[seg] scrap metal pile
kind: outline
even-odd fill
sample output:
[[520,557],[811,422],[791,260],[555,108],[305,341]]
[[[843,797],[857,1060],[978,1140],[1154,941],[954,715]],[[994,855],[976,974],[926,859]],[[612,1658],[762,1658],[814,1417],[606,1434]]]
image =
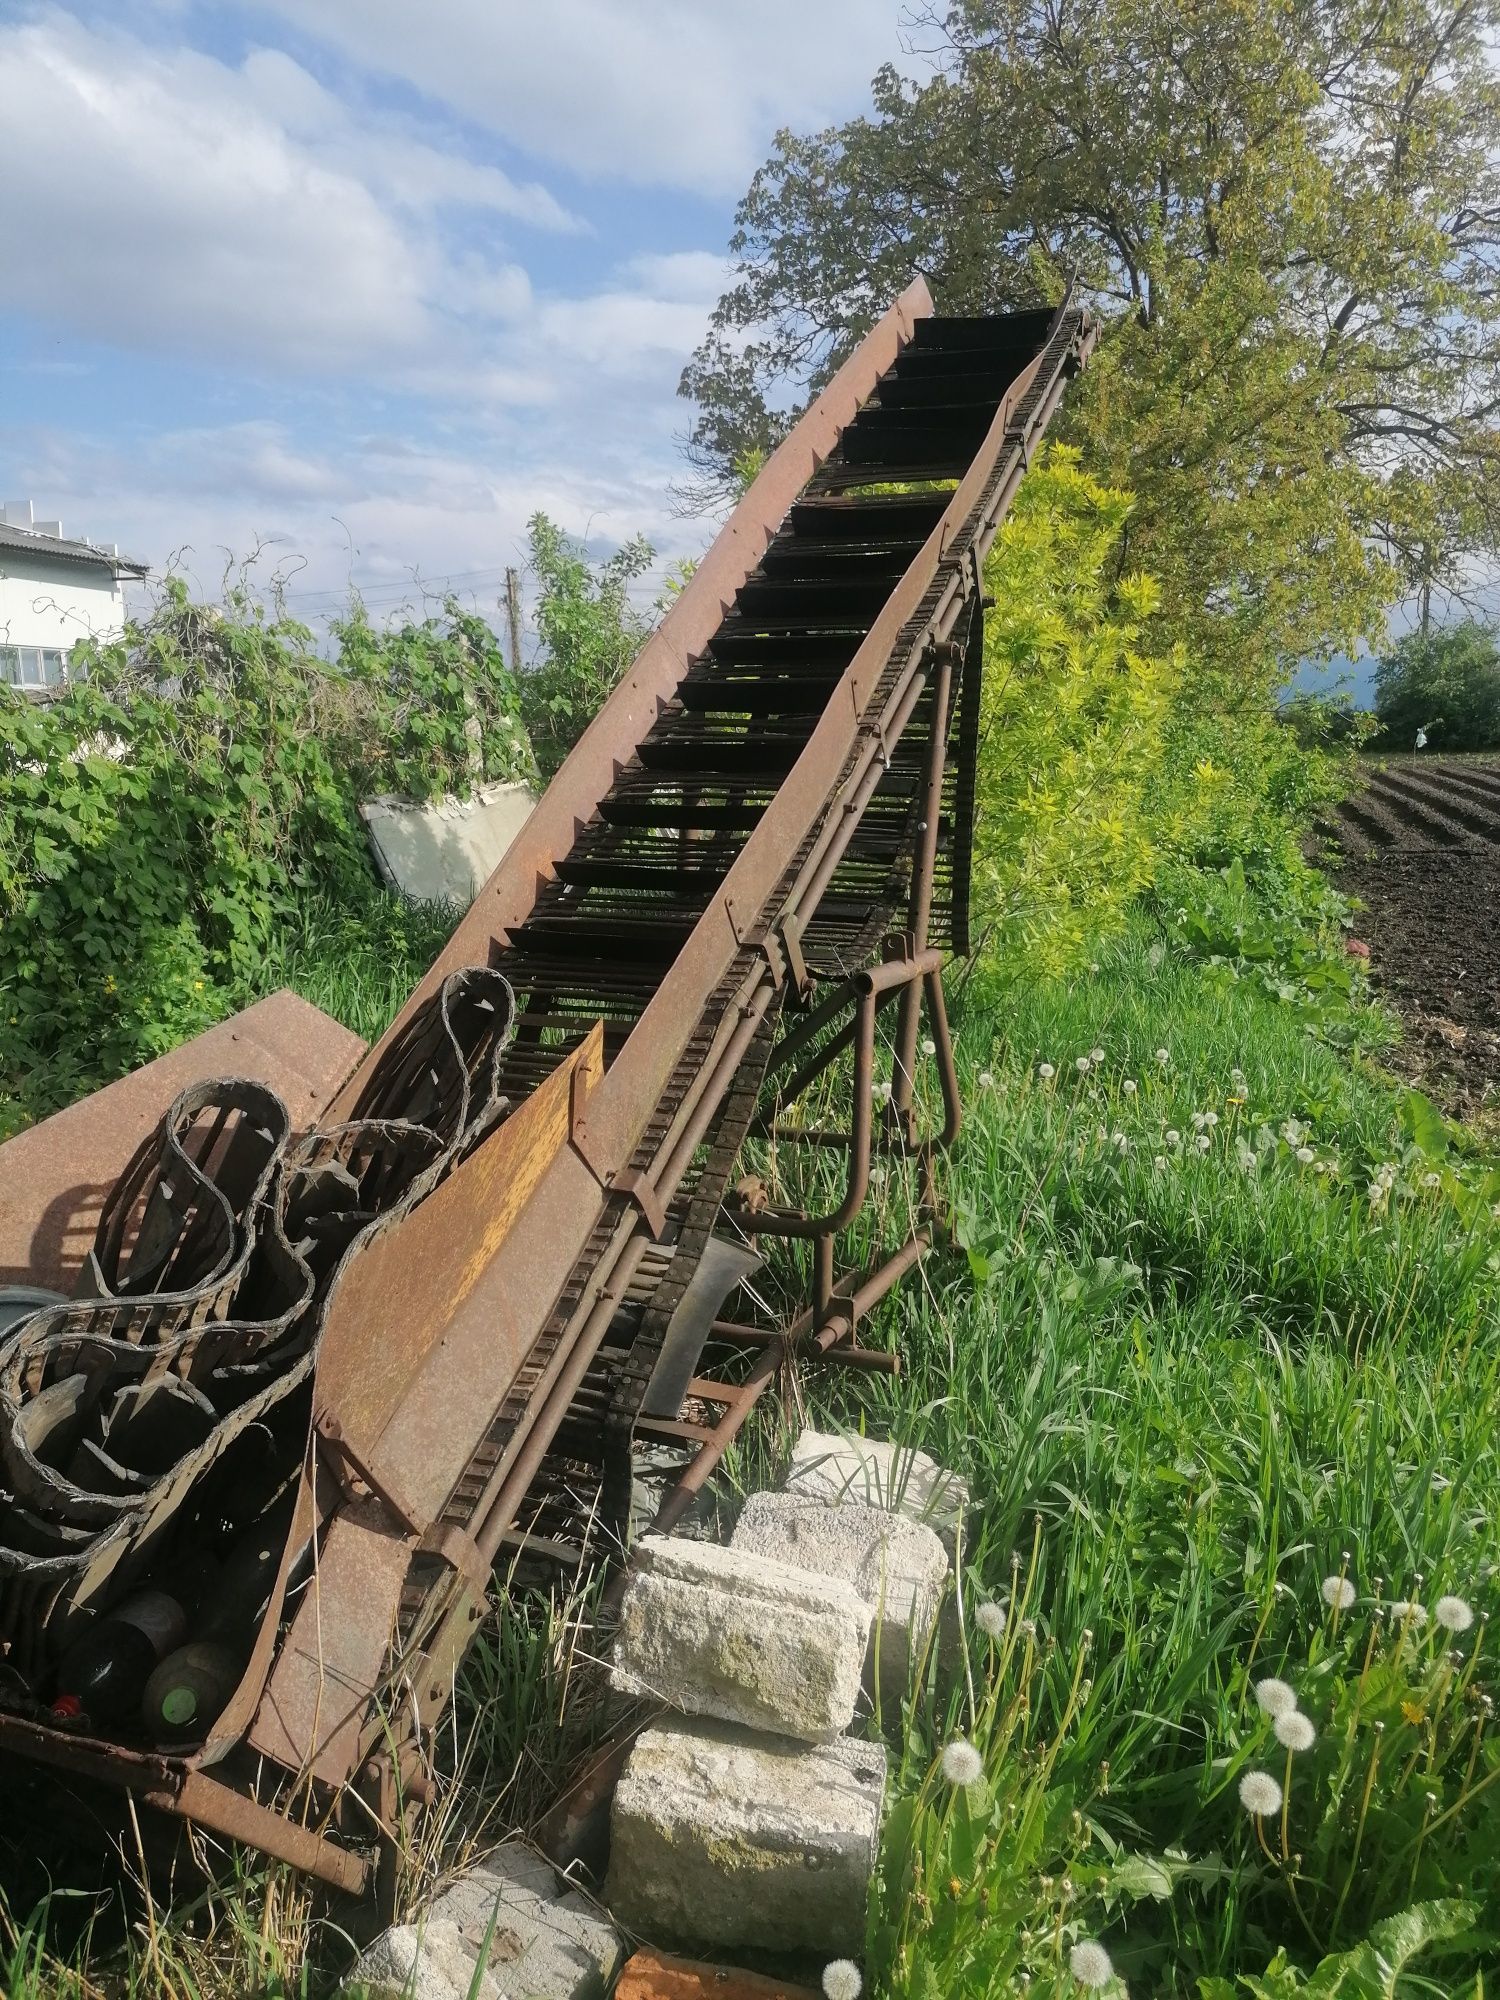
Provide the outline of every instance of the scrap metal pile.
[[[0,1746],[102,1778],[357,1890],[430,1784],[432,1738],[496,1573],[568,1573],[626,1547],[649,1469],[658,1526],[690,1504],[764,1389],[794,1355],[886,1367],[858,1338],[861,1319],[929,1249],[937,1211],[932,1166],[960,1119],[940,978],[944,948],[965,949],[982,650],[981,563],[1039,435],[1094,338],[1079,311],[938,319],[920,282],[878,323],[766,466],[673,608],[585,735],[398,1021],[304,1135],[264,1086],[207,1082],[184,1093],[114,1188],[76,1299],[30,1313],[0,1338]],[[853,1269],[839,1255],[882,1156],[908,1163],[919,1200],[906,1238]],[[805,1241],[810,1297],[788,1322],[727,1303],[775,1236]],[[795,1147],[836,1165],[836,1199],[819,1215],[791,1205],[775,1172],[746,1170]],[[156,1693],[126,1705],[104,1699],[111,1635]],[[849,1115],[833,1129],[809,1122],[799,1104],[813,1087],[844,1093]],[[924,1127],[917,1052],[931,1043],[942,1116]]]

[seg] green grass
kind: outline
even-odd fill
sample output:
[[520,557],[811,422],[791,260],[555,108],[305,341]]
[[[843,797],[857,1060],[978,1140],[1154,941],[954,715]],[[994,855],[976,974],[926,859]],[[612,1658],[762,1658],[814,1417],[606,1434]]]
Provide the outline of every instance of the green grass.
[[[1142,914],[1088,977],[1022,988],[978,976],[954,1007],[969,1118],[948,1178],[958,1240],[933,1257],[861,1335],[901,1349],[901,1378],[809,1371],[801,1386],[810,1419],[915,1442],[966,1475],[973,1494],[964,1577],[966,1656],[931,1655],[903,1718],[880,1717],[892,1747],[892,1800],[864,1970],[867,1991],[912,2000],[1080,1993],[1069,1959],[1080,1940],[1101,1940],[1131,1993],[1227,2000],[1232,1994],[1465,1995],[1498,1960],[1481,1924],[1500,1906],[1500,1760],[1484,1704],[1493,1691],[1481,1619],[1495,1607],[1500,1504],[1500,1254],[1481,1160],[1451,1149],[1400,1093],[1306,1032],[1304,1010],[1272,999],[1265,977],[1187,955],[1183,937]],[[56,1900],[39,1908],[35,1838],[12,1828],[1,1872],[15,1916],[0,1936],[0,1989],[14,1995],[326,1993],[349,1950],[287,1871],[248,1864],[164,1907],[119,1889],[121,1870],[48,1853]],[[532,1819],[588,1738],[595,1641],[580,1604],[500,1611],[473,1659],[445,1755],[454,1777],[409,1860],[413,1893],[444,1859]],[[383,934],[316,912],[265,971],[373,1035],[439,943],[396,907]],[[1283,1751],[1251,1690],[1268,1673],[1291,1681],[1318,1735],[1310,1751]],[[1460,1594],[1481,1617],[1445,1651],[1436,1628],[1391,1621],[1389,1603]],[[743,1484],[768,1478],[796,1411],[774,1412],[733,1456]],[[908,1186],[894,1167],[878,1187],[867,1234],[893,1242],[908,1221]],[[1249,1819],[1237,1787],[1252,1768],[1289,1785],[1286,1823]],[[972,1788],[947,1783],[939,1753],[960,1734],[980,1749],[986,1773]],[[1356,1602],[1336,1617],[1319,1590],[1330,1575],[1352,1583]],[[1394,1985],[1370,1969],[1374,1944],[1392,1961],[1423,1943]],[[1310,1967],[1352,1955],[1346,1973],[1303,1988]],[[981,1603],[1004,1608],[998,1637],[975,1621]],[[1376,1928],[1410,1909],[1406,1933]]]
[[[968,1596],[1008,1607],[1002,1648],[970,1629],[974,1688],[935,1667],[910,1717],[868,1966],[877,1991],[911,1996],[1076,1992],[1068,1955],[1078,1938],[1102,1938],[1134,1993],[1226,1995],[1285,1950],[1301,1966],[1352,1948],[1380,1918],[1441,1895],[1500,1910],[1500,1781],[1500,1747],[1482,1731],[1487,1666],[1449,1671],[1431,1625],[1396,1648],[1377,1605],[1456,1592],[1482,1613],[1494,1605],[1500,1483],[1497,1240],[1487,1205],[1460,1196],[1476,1173],[1432,1160],[1402,1139],[1397,1095],[1318,1043],[1255,982],[1172,955],[1144,918],[1086,981],[969,994],[958,1036],[972,1110],[951,1183],[965,1254],[928,1262],[923,1283],[886,1309],[883,1333],[904,1357],[903,1377],[833,1375],[809,1386],[815,1416],[920,1444],[971,1482]],[[1247,1766],[1284,1778],[1287,1759],[1249,1690],[1266,1673],[1294,1682],[1320,1737],[1292,1772],[1285,1862],[1277,1824],[1264,1852],[1236,1791]],[[1401,1992],[1473,1993],[1476,1972],[1497,1963],[1493,1939],[1425,1953]],[[957,1798],[930,1764],[949,1734],[969,1735],[986,1752],[986,1781]],[[1319,1584],[1342,1574],[1358,1594],[1336,1629]],[[1389,1195],[1370,1185],[1386,1161],[1398,1169]],[[1360,1827],[1360,1803],[1377,1739],[1382,1747]],[[1468,1661],[1484,1629],[1479,1622],[1455,1643]]]
[[373,891],[366,906],[352,910],[324,898],[311,901],[281,928],[267,953],[250,998],[258,998],[287,986],[371,1042],[383,1032],[451,935],[462,910],[450,904],[413,902],[389,892]]

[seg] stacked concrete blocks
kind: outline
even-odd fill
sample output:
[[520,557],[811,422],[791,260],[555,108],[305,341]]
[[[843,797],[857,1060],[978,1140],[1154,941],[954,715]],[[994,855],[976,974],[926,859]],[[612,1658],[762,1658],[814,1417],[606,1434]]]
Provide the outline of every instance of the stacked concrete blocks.
[[922,1453],[808,1432],[795,1447],[788,1493],[752,1496],[727,1549],[647,1537],[623,1597],[612,1671],[617,1690],[656,1695],[686,1719],[660,1722],[637,1739],[614,1795],[606,1898],[620,1922],[657,1942],[828,1958],[861,1955],[870,1880],[876,1863],[886,1770],[884,1748],[847,1737],[864,1679],[897,1709],[936,1619],[967,1499],[964,1485]]
[[949,1567],[945,1549],[934,1530],[900,1514],[796,1492],[753,1494],[744,1507],[730,1545],[734,1550],[811,1571],[824,1586],[852,1586],[870,1613],[870,1631],[865,1672],[867,1686],[878,1691],[883,1713],[899,1713],[908,1688],[912,1666],[921,1654],[938,1612]]
[[648,1730],[639,1738],[615,1796],[607,1900],[618,1921],[650,1938],[827,1958],[862,1951],[868,1890],[877,1855],[886,1770],[884,1748],[848,1738],[814,1747],[701,1721]]
[[636,1550],[636,1569],[625,1595],[615,1642],[613,1684],[622,1693],[653,1696],[678,1710],[813,1743],[830,1743],[847,1729],[855,1712],[871,1619],[870,1605],[852,1585],[740,1549],[652,1537],[644,1538]]
[[969,1507],[968,1487],[961,1477],[939,1466],[927,1453],[885,1441],[804,1430],[794,1447],[787,1482],[788,1493],[835,1503],[849,1503],[896,1514],[931,1528],[956,1560],[962,1520]]

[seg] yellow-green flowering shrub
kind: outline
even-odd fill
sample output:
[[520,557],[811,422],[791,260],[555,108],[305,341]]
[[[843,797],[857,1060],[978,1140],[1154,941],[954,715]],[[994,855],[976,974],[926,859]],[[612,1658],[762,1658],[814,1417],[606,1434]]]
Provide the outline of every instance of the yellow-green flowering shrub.
[[1151,578],[1118,570],[1131,495],[1090,477],[1073,449],[1054,447],[1033,466],[992,550],[985,577],[994,605],[986,617],[974,894],[982,937],[1012,964],[1048,973],[1065,970],[1085,955],[1093,939],[1115,927],[1131,900],[1152,879],[1156,855],[1152,793],[1161,762],[1164,731],[1184,671],[1180,654],[1151,646],[1148,627],[1158,596]]

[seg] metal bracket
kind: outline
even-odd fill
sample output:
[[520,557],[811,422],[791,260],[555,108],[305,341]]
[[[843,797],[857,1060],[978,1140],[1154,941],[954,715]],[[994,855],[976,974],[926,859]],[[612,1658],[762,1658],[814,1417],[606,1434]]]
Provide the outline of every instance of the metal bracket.
[[666,1211],[654,1183],[635,1169],[614,1176],[610,1184],[612,1191],[633,1201],[646,1223],[654,1240],[662,1241],[667,1229]]
[[335,1476],[346,1490],[357,1494],[362,1490],[371,1494],[411,1533],[422,1534],[423,1525],[414,1506],[392,1482],[376,1474],[352,1451],[344,1437],[341,1424],[335,1416],[325,1411],[316,1418],[315,1431],[326,1455],[332,1460]]
[[483,1555],[471,1537],[453,1522],[439,1521],[423,1537],[418,1552],[435,1555],[448,1564],[482,1600],[486,1601],[493,1582],[493,1566]]
[[568,1108],[569,1142],[602,1190],[610,1185],[609,1171],[592,1156],[586,1113],[589,1090],[589,1079],[581,1063],[572,1072],[569,1081],[569,1103]]
[[796,913],[788,913],[778,920],[761,942],[761,948],[776,984],[786,987],[798,1003],[805,1003],[812,993],[814,983],[801,949],[802,921]]

